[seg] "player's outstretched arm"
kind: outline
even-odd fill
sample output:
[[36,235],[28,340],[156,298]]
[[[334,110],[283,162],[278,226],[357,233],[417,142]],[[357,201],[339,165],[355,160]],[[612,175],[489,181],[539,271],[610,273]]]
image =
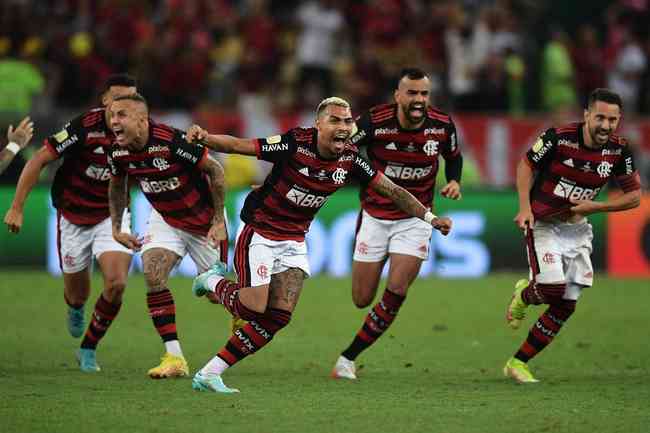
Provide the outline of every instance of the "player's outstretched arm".
[[193,125],[186,131],[186,140],[191,143],[197,141],[209,148],[218,152],[227,153],[232,153],[246,155],[256,155],[256,149],[255,140],[234,137],[229,135],[211,134],[197,125]]
[[126,247],[134,251],[138,251],[141,247],[141,242],[134,236],[128,233],[122,232],[122,218],[128,202],[128,191],[127,176],[123,175],[112,175],[109,184],[109,205],[112,227],[112,233],[115,240]]
[[444,217],[438,217],[433,214],[410,193],[405,189],[394,183],[386,176],[379,171],[377,180],[370,185],[379,194],[389,199],[401,210],[414,217],[420,218],[430,224],[444,235],[447,235],[451,230],[452,223],[450,218]]
[[25,148],[33,136],[34,125],[29,117],[25,117],[15,129],[10,124],[7,133],[8,144],[0,153],[0,174],[2,174],[12,161],[19,151]]
[[639,206],[641,201],[641,189],[627,192],[619,196],[600,202],[589,200],[570,200],[574,205],[570,210],[575,213],[586,216],[594,213],[603,212],[614,212],[628,210]]
[[533,171],[525,159],[527,157],[523,157],[518,164],[516,171],[516,185],[519,201],[519,210],[513,221],[523,230],[525,230],[527,226],[532,227],[534,223],[534,218],[532,212],[530,201],[530,191],[533,180]]
[[23,222],[23,212],[24,204],[29,194],[38,180],[41,171],[45,165],[57,158],[53,154],[47,147],[43,146],[26,164],[21,173],[16,189],[15,195],[11,205],[5,216],[4,221],[11,233],[19,233]]
[[208,156],[199,163],[199,168],[208,175],[210,182],[210,188],[214,211],[214,215],[212,221],[212,225],[207,236],[208,241],[213,247],[217,247],[220,241],[226,239],[226,231],[224,217],[225,187],[224,171],[221,165],[215,160]]

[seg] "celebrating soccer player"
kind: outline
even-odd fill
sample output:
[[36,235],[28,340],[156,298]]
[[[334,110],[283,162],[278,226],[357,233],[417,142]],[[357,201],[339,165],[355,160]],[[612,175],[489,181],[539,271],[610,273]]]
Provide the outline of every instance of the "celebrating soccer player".
[[[222,166],[208,155],[208,149],[185,141],[183,132],[162,124],[155,123],[149,119],[147,102],[139,93],[115,98],[110,108],[112,130],[115,136],[115,143],[108,156],[112,172],[109,187],[109,196],[113,235],[118,242],[128,248],[142,251],[145,278],[148,289],[147,300],[150,315],[166,349],[160,365],[149,370],[148,375],[153,378],[163,378],[188,375],[188,366],[182,352],[177,333],[174,300],[168,285],[168,277],[175,265],[189,252],[200,273],[219,260],[226,261],[227,241],[224,214],[224,183]],[[127,203],[128,177],[136,178],[140,188],[153,207],[149,220],[148,232],[142,240],[122,230],[121,214]]]
[[[445,171],[447,183],[441,190],[441,195],[455,200],[460,198],[460,184],[462,161],[454,124],[449,116],[429,106],[430,81],[423,71],[413,68],[401,71],[394,94],[395,103],[377,106],[364,113],[356,122],[358,130],[351,140],[357,147],[365,146],[372,166],[412,194],[426,207],[432,207],[440,154],[446,160]],[[411,285],[419,272],[422,262],[428,258],[432,227],[402,210],[388,199],[370,188],[361,189],[361,212],[359,216],[352,270],[352,297],[356,307],[365,308],[374,300],[386,258],[391,258],[387,286],[379,302],[372,308],[351,344],[340,355],[332,372],[334,378],[357,379],[355,360],[360,353],[375,342],[388,328],[395,319]]]
[[25,148],[33,136],[34,126],[29,117],[25,117],[14,130],[13,125],[9,125],[7,133],[8,144],[0,152],[0,173],[1,175],[10,164],[19,151]]
[[[84,330],[84,306],[90,294],[90,266],[95,256],[103,275],[104,290],[97,300],[92,318],[77,354],[81,370],[85,372],[95,372],[101,370],[96,361],[96,348],[120,310],[131,259],[132,251],[116,242],[112,236],[108,198],[108,186],[110,175],[107,158],[112,136],[109,127],[109,114],[105,108],[118,96],[136,93],[136,81],[128,75],[114,75],[107,80],[102,98],[103,107],[94,109],[73,119],[60,131],[46,139],[43,146],[26,164],[19,179],[14,199],[4,221],[11,232],[18,233],[23,226],[23,207],[29,193],[37,181],[43,166],[59,158],[63,158],[63,163],[56,172],[52,189],[52,202],[57,209],[58,253],[64,281],[64,298],[68,306],[68,330],[73,337],[80,337]],[[129,232],[130,220],[128,212],[119,215],[123,220],[123,230]]]
[[[587,107],[584,112],[584,122],[548,129],[532,146],[517,167],[516,184],[519,197],[519,211],[513,220],[526,234],[528,259],[530,267],[530,280],[519,280],[507,310],[507,321],[514,330],[519,327],[529,305],[548,304],[547,308],[530,330],[527,338],[513,357],[509,359],[504,368],[504,374],[521,383],[538,382],[529,370],[528,362],[551,342],[574,311],[583,289],[592,285],[593,270],[590,258],[593,234],[586,216],[598,212],[611,212],[627,210],[638,206],[640,202],[640,178],[626,140],[615,133],[622,117],[622,104],[620,96],[606,89],[596,89],[590,94]],[[592,201],[610,178],[616,179],[624,194],[601,202]]]
[[329,196],[355,178],[379,194],[392,200],[400,210],[411,216],[419,218],[447,235],[452,227],[449,218],[438,218],[406,190],[395,184],[359,155],[357,148],[349,143],[354,126],[349,104],[341,98],[331,97],[321,102],[317,108],[315,128],[294,128],[284,134],[258,139],[244,139],[223,135],[211,135],[195,125],[188,132],[188,140],[200,139],[216,151],[252,155],[275,164],[263,185],[248,195],[241,213],[243,223],[237,238],[234,261],[239,281],[235,283],[225,279],[223,266],[215,266],[195,279],[192,291],[199,296],[208,295],[221,304],[233,315],[249,321],[234,333],[224,347],[193,378],[193,389],[221,392],[235,392],[223,383],[221,375],[228,368],[268,344],[277,332],[288,325],[302,289],[304,280],[309,274],[305,236],[314,217]]

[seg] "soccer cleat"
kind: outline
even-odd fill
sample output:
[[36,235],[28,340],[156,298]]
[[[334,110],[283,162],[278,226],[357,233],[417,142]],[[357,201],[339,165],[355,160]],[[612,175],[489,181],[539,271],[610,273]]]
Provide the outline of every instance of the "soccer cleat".
[[186,360],[181,356],[176,356],[169,353],[166,353],[161,359],[160,365],[149,370],[148,373],[149,377],[156,379],[189,376],[189,369]]
[[192,287],[192,291],[195,296],[200,297],[204,296],[210,292],[214,292],[215,288],[213,287],[208,287],[208,279],[212,276],[218,276],[223,277],[226,273],[226,265],[218,260],[206,271],[200,274],[194,279]]
[[523,300],[521,296],[522,291],[529,285],[529,281],[525,279],[519,279],[515,285],[515,290],[513,293],[510,303],[507,308],[506,319],[509,325],[513,329],[518,329],[523,319],[525,318],[527,305]]
[[535,383],[539,382],[532,374],[529,369],[528,364],[516,358],[512,357],[508,361],[504,367],[503,371],[504,377],[509,377],[521,384],[530,383]]
[[247,321],[238,317],[231,317],[231,324],[230,322],[231,328],[231,334],[234,334],[237,330],[241,328],[247,324]]
[[221,393],[236,393],[241,392],[237,389],[227,387],[224,383],[220,375],[212,374],[208,374],[204,375],[199,371],[194,375],[192,382],[192,389],[199,391],[211,391]]
[[83,335],[85,327],[84,312],[84,308],[83,306],[78,309],[68,307],[67,327],[71,336],[75,338],[79,338]]
[[80,348],[77,352],[76,356],[79,364],[80,370],[83,372],[92,373],[101,371],[101,369],[98,365],[96,361],[96,352],[92,349],[88,349]]
[[355,380],[357,379],[355,362],[348,359],[340,355],[331,373],[331,377],[337,379],[346,379]]

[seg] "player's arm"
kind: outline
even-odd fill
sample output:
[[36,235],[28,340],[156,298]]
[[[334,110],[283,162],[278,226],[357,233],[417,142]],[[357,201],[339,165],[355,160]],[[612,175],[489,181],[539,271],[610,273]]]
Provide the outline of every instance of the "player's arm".
[[423,220],[430,224],[444,235],[446,235],[450,232],[452,224],[451,219],[444,217],[437,217],[416,199],[410,192],[391,181],[387,176],[380,172],[378,172],[374,182],[370,183],[370,187],[379,194],[391,200],[399,209],[412,216]]
[[128,178],[126,174],[118,173],[113,173],[109,182],[108,194],[109,196],[109,205],[112,229],[112,234],[115,240],[126,247],[134,251],[139,251],[141,247],[141,242],[134,236],[128,233],[122,231],[122,218],[125,210],[128,204]]
[[227,237],[224,215],[225,191],[225,186],[224,171],[221,164],[207,155],[198,163],[198,168],[208,175],[210,182],[210,190],[214,211],[214,215],[212,221],[212,225],[207,236],[208,241],[212,246],[217,247],[220,241],[223,241]]
[[232,153],[246,155],[256,155],[256,144],[254,139],[247,139],[234,137],[229,135],[211,134],[197,125],[193,125],[186,131],[186,139],[188,144],[197,141],[209,148],[216,151],[224,153]]
[[25,117],[14,130],[13,125],[9,125],[7,134],[8,144],[0,153],[0,174],[2,174],[12,161],[19,151],[25,148],[33,136],[33,123],[29,117]]
[[534,177],[534,172],[525,156],[519,162],[516,169],[516,187],[518,195],[519,210],[514,219],[519,228],[526,229],[527,226],[532,227],[534,223],[534,218],[531,207],[530,198],[530,192]]
[[29,194],[38,180],[43,167],[57,158],[47,146],[42,146],[26,164],[22,171],[18,181],[14,198],[10,207],[5,216],[4,221],[11,233],[19,233],[23,222],[23,214],[24,204]]
[[457,136],[455,127],[452,121],[448,128],[449,134],[449,138],[442,152],[442,155],[445,160],[445,175],[447,183],[440,191],[442,196],[456,201],[462,197],[460,184],[462,172],[463,160],[457,140]]

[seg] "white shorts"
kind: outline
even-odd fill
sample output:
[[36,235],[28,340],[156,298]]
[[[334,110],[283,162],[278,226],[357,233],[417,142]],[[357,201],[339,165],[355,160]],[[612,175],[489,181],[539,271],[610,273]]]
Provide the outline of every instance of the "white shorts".
[[593,236],[592,227],[585,218],[582,222],[574,223],[536,221],[533,230],[528,230],[527,239],[528,260],[530,267],[530,277],[543,284],[566,282],[567,288],[564,299],[577,300],[583,287],[591,287],[593,282],[593,269],[590,257],[592,250],[592,244]]
[[[207,237],[196,235],[174,227],[170,226],[156,210],[152,209],[149,219],[147,232],[145,235],[142,249],[142,253],[153,248],[162,248],[173,252],[182,258],[188,253],[196,265],[198,272],[201,273],[205,271],[216,262],[221,260],[225,257],[227,263],[227,241],[222,241],[220,248],[214,248],[208,244]],[[222,251],[223,249],[224,256],[222,257]]]
[[[93,226],[84,226],[71,223],[59,212],[58,217],[58,246],[60,266],[63,273],[76,273],[90,266],[94,257],[98,257],[105,252],[123,252],[129,254],[134,253],[116,241],[112,235],[112,226],[110,217]],[[130,234],[130,214],[125,210],[122,221],[122,231]]]
[[242,287],[253,287],[270,284],[271,276],[285,271],[291,268],[301,269],[308,278],[310,274],[306,243],[302,241],[294,241],[290,240],[282,241],[270,240],[258,234],[248,224],[241,224],[238,232],[234,257],[234,267],[238,277],[238,281]]
[[433,227],[419,218],[411,218],[396,220],[386,220],[373,217],[363,209],[359,216],[353,260],[363,262],[379,262],[385,259],[388,254],[402,254],[417,257],[423,260],[428,258]]

